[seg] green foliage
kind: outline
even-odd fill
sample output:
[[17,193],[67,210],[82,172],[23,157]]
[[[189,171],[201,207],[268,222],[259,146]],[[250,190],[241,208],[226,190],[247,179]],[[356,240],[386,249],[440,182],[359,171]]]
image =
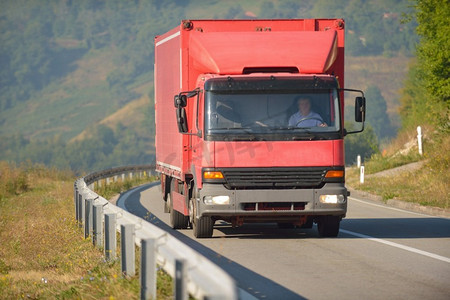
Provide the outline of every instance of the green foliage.
[[420,74],[417,63],[415,63],[410,66],[402,91],[400,99],[401,104],[400,111],[400,116],[402,120],[403,130],[414,128],[419,125],[429,123],[433,118],[433,112],[432,103],[426,99],[428,99],[425,87],[424,86],[424,79]]
[[[395,136],[396,132],[396,128],[392,125],[387,112],[387,106],[386,101],[382,95],[380,89],[376,86],[371,85],[367,88],[365,92],[366,102],[366,125],[370,128],[369,130],[374,132],[375,136],[375,140],[382,142],[387,140]],[[354,115],[354,105],[350,104],[345,106],[345,115],[347,118],[347,120],[351,120]],[[355,124],[350,125],[346,124],[353,128]]]
[[365,94],[367,106],[367,112],[366,119],[368,124],[370,124],[373,129],[379,140],[389,138],[395,136],[395,128],[391,124],[390,120],[387,113],[387,107],[385,99],[383,97],[379,88],[375,86],[369,86],[366,90]]
[[[346,136],[344,140],[345,146],[345,164],[350,165],[356,162],[357,155],[361,155],[362,161],[369,158],[374,154],[379,153],[378,145],[378,141],[375,133],[372,127],[369,124],[362,133],[352,134]],[[354,124],[350,122],[345,122],[345,128],[349,131],[355,130]]]
[[417,19],[418,23],[417,32],[422,37],[418,49],[418,59],[420,68],[423,73],[425,87],[430,94],[439,101],[450,101],[450,38],[449,34],[450,30],[449,14],[450,16],[450,3],[446,0],[418,0],[416,8],[417,10]]
[[450,2],[443,0],[418,0],[416,6],[417,31],[421,38],[420,43],[417,48],[417,63],[410,68],[409,75],[404,88],[401,101],[402,105],[401,110],[401,114],[403,122],[406,127],[420,125],[420,123],[424,123],[436,125],[448,131],[448,121],[450,97],[450,52],[447,50],[450,49],[450,24],[447,19],[450,14]]
[[417,37],[414,33],[416,24],[412,22],[405,24],[401,24],[401,14],[410,12],[409,1],[364,1],[354,0],[350,1],[344,0],[334,1],[322,0],[314,1],[314,6],[311,12],[312,17],[325,18],[344,18],[346,22],[346,49],[347,53],[357,56],[374,55],[385,55],[389,56],[399,52],[409,55],[413,54]]
[[93,132],[92,137],[87,138],[80,141],[68,142],[63,141],[60,137],[44,139],[34,141],[20,136],[5,137],[2,148],[7,149],[4,153],[3,159],[19,162],[28,161],[35,163],[40,163],[60,169],[70,169],[78,173],[85,171],[92,171],[104,169],[114,166],[149,163],[154,160],[153,154],[141,151],[149,141],[144,139],[131,129],[120,126],[115,131],[104,125],[100,125],[92,129]]

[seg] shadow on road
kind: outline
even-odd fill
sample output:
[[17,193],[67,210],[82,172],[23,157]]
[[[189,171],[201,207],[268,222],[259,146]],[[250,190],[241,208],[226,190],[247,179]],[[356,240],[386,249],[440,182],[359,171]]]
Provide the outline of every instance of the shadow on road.
[[[299,295],[267,278],[260,275],[225,257],[185,235],[180,231],[174,230],[150,212],[141,204],[140,193],[145,190],[160,183],[154,183],[135,188],[124,203],[128,211],[144,219],[171,234],[215,263],[232,276],[236,281],[239,287],[255,297],[262,299],[305,299]],[[342,219],[341,228],[350,231],[378,238],[404,239],[450,238],[450,219],[430,217],[418,217],[415,218]],[[215,238],[223,239],[319,239],[316,225],[311,229],[279,229],[276,224],[246,224],[238,228],[232,228],[229,223],[218,221],[215,228],[226,235]],[[337,239],[355,239],[362,238],[341,232]]]
[[135,189],[136,192],[130,195],[125,202],[125,206],[128,211],[146,220],[156,226],[168,232],[181,241],[206,257],[216,264],[234,278],[238,286],[246,292],[259,299],[307,299],[265,277],[262,276],[223,256],[198,242],[186,236],[181,232],[174,230],[146,209],[140,202],[140,192],[156,184],[148,184]]

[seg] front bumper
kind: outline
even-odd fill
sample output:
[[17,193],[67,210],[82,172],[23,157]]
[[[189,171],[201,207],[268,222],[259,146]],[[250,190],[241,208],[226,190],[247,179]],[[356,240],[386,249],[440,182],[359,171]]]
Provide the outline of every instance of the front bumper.
[[[342,183],[326,183],[323,187],[316,189],[257,189],[243,190],[235,189],[233,190],[225,188],[222,184],[211,184],[205,183],[199,192],[197,217],[208,216],[218,219],[228,219],[231,217],[252,217],[275,221],[284,217],[327,215],[345,216],[347,208],[347,190]],[[229,197],[229,204],[205,204],[204,199],[209,196],[225,196]],[[321,195],[343,195],[344,199],[341,203],[323,203],[319,200]]]

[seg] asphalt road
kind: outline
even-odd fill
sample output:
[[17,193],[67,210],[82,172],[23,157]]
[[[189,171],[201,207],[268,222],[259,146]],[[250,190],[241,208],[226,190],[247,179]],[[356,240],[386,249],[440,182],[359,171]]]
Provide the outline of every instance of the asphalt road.
[[342,221],[338,238],[318,238],[316,225],[311,229],[278,229],[275,224],[248,224],[234,230],[229,224],[217,221],[212,239],[195,239],[191,230],[174,230],[169,227],[169,215],[163,212],[163,203],[158,187],[154,184],[137,188],[125,194],[118,200],[118,204],[131,212],[168,231],[219,265],[235,278],[239,287],[258,299],[450,299],[450,219],[434,217],[384,206],[377,203],[350,197],[347,218]]

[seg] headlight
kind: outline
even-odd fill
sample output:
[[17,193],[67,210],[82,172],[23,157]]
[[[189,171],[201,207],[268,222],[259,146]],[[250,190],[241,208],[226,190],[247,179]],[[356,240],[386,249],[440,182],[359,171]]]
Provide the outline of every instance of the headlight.
[[344,195],[320,195],[319,199],[321,203],[334,204],[340,204],[345,203],[346,199],[345,199]]
[[206,204],[213,204],[222,205],[226,205],[230,203],[230,197],[228,196],[206,196],[203,198],[203,202]]

